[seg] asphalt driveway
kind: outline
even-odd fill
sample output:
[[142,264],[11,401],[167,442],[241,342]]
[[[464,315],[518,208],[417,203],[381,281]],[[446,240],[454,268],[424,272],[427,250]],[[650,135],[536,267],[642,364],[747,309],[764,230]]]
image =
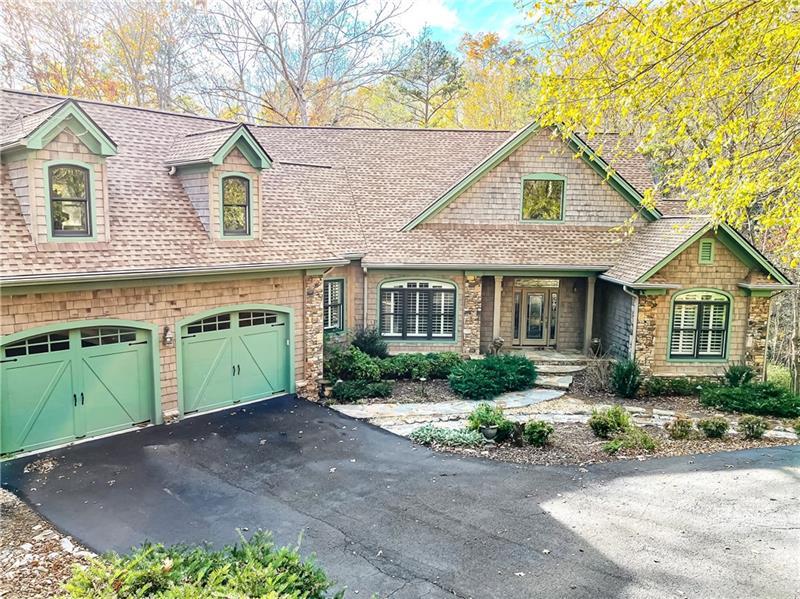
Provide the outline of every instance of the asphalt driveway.
[[25,473],[23,468],[35,458],[22,458],[2,465],[2,481],[65,532],[98,551],[124,550],[143,541],[230,543],[237,538],[236,529],[271,529],[280,544],[294,544],[302,532],[301,551],[315,554],[331,576],[348,589],[347,597],[439,598],[620,597],[795,597],[800,579],[800,448],[783,448],[639,462],[635,461],[588,467],[527,467],[442,455],[309,402],[285,397],[51,452],[58,465],[47,474]]

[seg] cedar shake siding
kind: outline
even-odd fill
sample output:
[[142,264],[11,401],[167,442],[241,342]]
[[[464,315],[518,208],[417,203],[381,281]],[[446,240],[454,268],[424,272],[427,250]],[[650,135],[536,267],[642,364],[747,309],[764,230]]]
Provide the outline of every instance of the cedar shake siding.
[[623,291],[622,287],[599,279],[596,284],[594,315],[593,322],[594,326],[593,337],[601,339],[601,351],[617,359],[624,359],[629,357],[633,327],[633,306],[634,298]]
[[[176,331],[176,322],[206,310],[241,304],[271,304],[294,309],[294,375],[299,392],[314,381],[306,381],[305,363],[315,363],[314,352],[306,352],[307,344],[304,338],[305,305],[304,276],[299,274],[277,274],[269,277],[208,282],[189,282],[177,284],[140,283],[76,291],[39,291],[4,297],[0,310],[3,336],[41,326],[63,322],[65,327],[79,326],[80,321],[105,318],[139,321],[148,324],[157,324],[161,333],[165,325]],[[166,345],[161,341],[159,349],[160,358],[162,411],[167,415],[177,413],[177,396],[178,386],[175,344]],[[311,302],[322,301],[320,296],[311,298]],[[321,360],[321,346],[318,352],[317,360]]]
[[608,185],[606,181],[565,145],[561,138],[553,138],[551,131],[542,129],[538,131],[519,148],[492,170],[477,181],[438,213],[419,225],[423,228],[456,227],[470,225],[536,227],[537,223],[521,222],[522,178],[535,173],[548,173],[565,176],[565,186],[563,224],[568,225],[591,226],[609,228],[623,223],[630,218],[634,210],[630,204]]

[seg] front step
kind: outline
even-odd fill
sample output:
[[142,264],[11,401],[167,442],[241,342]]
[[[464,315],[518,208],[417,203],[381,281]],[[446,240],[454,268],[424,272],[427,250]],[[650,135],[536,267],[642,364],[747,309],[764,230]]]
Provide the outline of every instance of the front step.
[[541,388],[556,389],[566,391],[568,390],[573,381],[573,377],[568,374],[540,374],[536,380],[536,387]]
[[537,371],[541,374],[556,375],[576,374],[576,373],[586,370],[586,365],[580,364],[562,364],[540,363],[535,363]]

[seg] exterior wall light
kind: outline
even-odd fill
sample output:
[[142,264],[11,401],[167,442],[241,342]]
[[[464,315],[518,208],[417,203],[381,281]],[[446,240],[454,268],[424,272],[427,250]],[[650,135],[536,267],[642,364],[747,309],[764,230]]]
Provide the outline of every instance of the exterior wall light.
[[169,325],[165,325],[163,332],[163,337],[162,337],[164,345],[171,346],[174,342],[174,333],[172,329],[171,329]]

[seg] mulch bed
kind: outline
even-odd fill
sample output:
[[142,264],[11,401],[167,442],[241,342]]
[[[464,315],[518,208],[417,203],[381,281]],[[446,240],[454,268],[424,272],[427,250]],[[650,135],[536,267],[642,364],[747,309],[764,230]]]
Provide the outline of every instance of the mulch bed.
[[367,398],[358,402],[363,404],[382,403],[426,403],[452,401],[463,399],[451,390],[447,380],[429,380],[422,382],[418,381],[398,380],[394,384],[391,396],[384,398]]
[[0,586],[0,597],[19,598],[41,598],[63,595],[62,584],[71,576],[73,564],[88,564],[92,554],[65,537],[10,492],[0,489]]
[[555,424],[555,431],[551,438],[551,443],[547,447],[539,448],[527,445],[519,447],[507,443],[478,449],[434,447],[444,452],[521,464],[552,465],[576,465],[580,466],[626,459],[635,459],[639,460],[756,448],[792,445],[800,444],[799,440],[777,439],[745,440],[738,436],[731,436],[717,440],[701,438],[682,440],[671,440],[662,427],[647,426],[643,428],[658,440],[658,447],[652,453],[645,453],[623,450],[616,454],[611,455],[602,450],[606,440],[596,438],[587,425],[579,424]]

